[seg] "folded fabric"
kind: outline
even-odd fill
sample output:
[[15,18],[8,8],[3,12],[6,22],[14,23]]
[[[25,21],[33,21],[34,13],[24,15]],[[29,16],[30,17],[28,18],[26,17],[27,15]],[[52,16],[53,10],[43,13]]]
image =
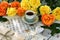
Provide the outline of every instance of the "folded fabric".
[[36,35],[30,40],[47,40],[47,37],[43,36],[39,34],[37,35]]
[[24,40],[25,38],[21,35],[9,29],[2,26],[0,26],[0,40]]

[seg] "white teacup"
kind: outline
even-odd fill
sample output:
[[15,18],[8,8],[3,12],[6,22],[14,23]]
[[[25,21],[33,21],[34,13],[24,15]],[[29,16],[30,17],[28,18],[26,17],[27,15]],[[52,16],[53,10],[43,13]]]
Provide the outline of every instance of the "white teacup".
[[30,22],[34,21],[36,16],[35,12],[31,10],[29,10],[25,12],[25,19]]

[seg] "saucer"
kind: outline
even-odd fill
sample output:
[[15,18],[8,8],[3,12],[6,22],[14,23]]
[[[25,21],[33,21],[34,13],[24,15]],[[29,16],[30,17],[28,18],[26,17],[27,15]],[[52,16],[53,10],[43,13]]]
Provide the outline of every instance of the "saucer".
[[29,24],[33,24],[37,22],[38,22],[38,16],[36,16],[36,20],[33,22],[29,22],[25,20],[25,16],[22,17],[23,22]]

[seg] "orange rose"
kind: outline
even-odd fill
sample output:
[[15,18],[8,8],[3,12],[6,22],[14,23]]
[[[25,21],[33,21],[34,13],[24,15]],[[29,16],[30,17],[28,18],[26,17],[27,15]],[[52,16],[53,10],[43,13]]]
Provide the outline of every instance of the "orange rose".
[[2,1],[0,5],[4,8],[6,9],[9,5],[8,2],[4,1],[3,2]]
[[22,16],[25,14],[25,9],[19,7],[17,10],[17,15]]
[[6,15],[6,11],[1,5],[0,7],[0,16],[5,16]]
[[55,18],[55,16],[51,14],[45,14],[43,15],[42,15],[41,19],[43,24],[44,24],[48,26],[49,26],[54,22]]
[[16,8],[20,7],[20,3],[17,1],[15,1],[11,3],[11,7],[16,7]]

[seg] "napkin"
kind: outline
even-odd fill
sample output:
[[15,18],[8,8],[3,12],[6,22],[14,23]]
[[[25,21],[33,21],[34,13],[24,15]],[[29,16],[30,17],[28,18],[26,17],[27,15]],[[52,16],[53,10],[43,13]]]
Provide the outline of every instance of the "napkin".
[[24,40],[25,39],[24,36],[21,35],[9,29],[2,26],[0,26],[0,40]]
[[47,37],[46,37],[42,35],[38,34],[39,35],[35,35],[31,40],[47,40]]

